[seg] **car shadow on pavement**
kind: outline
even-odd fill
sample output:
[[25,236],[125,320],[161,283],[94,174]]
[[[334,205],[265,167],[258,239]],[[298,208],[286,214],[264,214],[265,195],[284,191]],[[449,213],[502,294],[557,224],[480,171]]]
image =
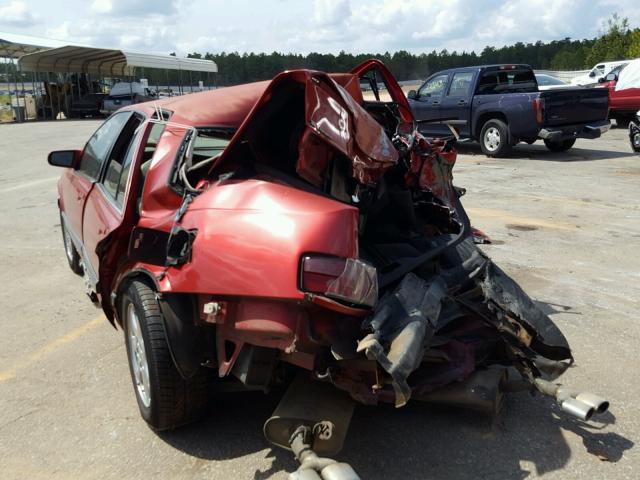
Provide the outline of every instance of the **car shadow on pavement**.
[[[596,422],[583,422],[569,418],[561,412],[552,400],[520,393],[507,397],[502,412],[494,419],[472,412],[413,403],[399,410],[389,406],[357,406],[344,449],[335,459],[350,463],[363,479],[383,478],[387,479],[428,478],[432,480],[471,479],[521,480],[533,474],[540,475],[566,467],[572,453],[566,439],[569,431],[581,438],[585,451],[604,461],[617,462],[634,443],[610,430],[609,426],[615,424],[615,416],[609,412],[600,416]],[[269,445],[262,433],[262,426],[277,404],[282,392],[273,392],[267,395],[259,393],[227,394],[214,404],[211,416],[201,423],[160,435],[164,441],[183,452],[205,460],[216,461],[241,457],[268,449]],[[266,471],[255,470],[254,480],[266,479],[279,472],[292,472],[299,466],[289,452],[274,447],[266,454],[273,462]]]
[[[533,144],[535,145],[520,144],[516,146],[508,157],[498,160],[512,160],[516,161],[527,160],[558,162],[579,162],[608,160],[627,157],[632,155],[632,152],[626,152],[578,148],[573,148],[566,152],[552,152],[548,150],[542,145]],[[472,142],[464,142],[456,145],[457,150],[461,154],[476,156],[487,158],[481,151],[478,143]]]
[[[206,460],[221,461],[254,454],[270,447],[262,432],[263,424],[271,415],[283,394],[283,390],[275,390],[266,395],[260,392],[222,393],[212,401],[210,415],[202,421],[173,431],[160,433],[159,437],[169,445],[189,455]],[[265,479],[280,471],[294,471],[297,467],[295,460],[288,452],[279,449],[268,456],[274,460],[268,472],[256,471],[255,479]]]

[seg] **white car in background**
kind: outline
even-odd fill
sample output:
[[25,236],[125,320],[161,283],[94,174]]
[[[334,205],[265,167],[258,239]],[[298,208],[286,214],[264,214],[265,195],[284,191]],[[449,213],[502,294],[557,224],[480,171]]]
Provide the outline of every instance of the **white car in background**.
[[611,62],[603,62],[599,63],[592,68],[588,74],[579,76],[572,79],[571,82],[572,85],[585,85],[598,83],[599,79],[605,77],[609,73],[615,68],[621,65],[628,63],[628,61],[615,61]]
[[563,81],[557,78],[547,74],[537,73],[536,72],[535,77],[538,84],[538,89],[541,91],[554,89],[571,88],[575,88],[575,86],[570,85]]

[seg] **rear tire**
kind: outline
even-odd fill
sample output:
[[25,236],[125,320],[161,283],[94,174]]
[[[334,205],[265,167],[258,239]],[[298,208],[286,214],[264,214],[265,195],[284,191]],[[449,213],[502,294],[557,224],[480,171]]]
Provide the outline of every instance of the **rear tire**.
[[640,122],[637,123],[633,121],[629,123],[629,137],[632,149],[635,153],[640,153]]
[[486,122],[481,129],[480,138],[480,144],[482,152],[489,157],[503,157],[509,154],[511,150],[511,145],[509,139],[509,130],[507,124],[500,120],[496,119],[491,119]]
[[162,315],[154,290],[143,281],[133,280],[124,293],[121,305],[121,312],[125,335],[130,371],[137,402],[141,415],[151,428],[157,431],[169,430],[196,420],[205,415],[214,372],[203,367],[190,379],[183,379],[174,364],[166,338]]
[[616,128],[622,128],[627,129],[631,121],[633,121],[634,117],[633,115],[623,115],[619,116],[613,117],[616,121]]
[[547,148],[548,149],[553,152],[563,152],[568,150],[574,146],[576,139],[569,139],[558,142],[549,141],[545,139],[544,143]]
[[84,272],[81,262],[80,256],[72,240],[64,221],[62,214],[60,214],[60,222],[65,253],[69,266],[72,271],[78,275],[82,276]]

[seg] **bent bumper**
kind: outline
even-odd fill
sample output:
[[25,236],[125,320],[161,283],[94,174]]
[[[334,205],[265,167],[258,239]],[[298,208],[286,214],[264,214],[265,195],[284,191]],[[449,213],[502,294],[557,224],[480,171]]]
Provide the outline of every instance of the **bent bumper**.
[[542,139],[557,142],[570,139],[581,138],[593,139],[598,138],[605,133],[611,128],[611,123],[608,119],[603,121],[591,123],[586,125],[573,125],[541,129],[538,133],[538,137]]

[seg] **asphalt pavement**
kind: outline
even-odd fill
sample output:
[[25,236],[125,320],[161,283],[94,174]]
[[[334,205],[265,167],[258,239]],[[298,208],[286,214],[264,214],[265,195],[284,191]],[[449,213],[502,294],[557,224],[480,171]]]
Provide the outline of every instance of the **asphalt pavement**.
[[[636,444],[640,436],[640,388],[638,380],[640,331],[640,156],[632,156],[624,130],[612,130],[599,140],[579,140],[568,153],[550,153],[540,144],[518,146],[509,159],[487,159],[476,144],[461,145],[458,163],[454,171],[456,185],[468,188],[463,201],[474,224],[494,240],[483,249],[533,296],[567,335],[577,362],[562,378],[566,384],[606,396],[611,402],[611,411],[589,423],[564,417],[549,400],[522,394],[509,395],[499,416],[492,420],[472,413],[417,404],[396,410],[392,407],[357,407],[341,459],[350,463],[364,479],[639,479],[640,457]],[[0,284],[0,479],[285,479],[297,466],[288,452],[271,449],[262,436],[262,425],[278,402],[278,394],[228,394],[215,399],[210,416],[202,422],[170,433],[156,434],[140,419],[128,370],[122,332],[114,330],[85,295],[83,280],[68,269],[63,251],[56,201],[56,178],[61,172],[45,163],[50,150],[80,148],[99,124],[97,120],[0,125],[0,251],[4,252]]]

